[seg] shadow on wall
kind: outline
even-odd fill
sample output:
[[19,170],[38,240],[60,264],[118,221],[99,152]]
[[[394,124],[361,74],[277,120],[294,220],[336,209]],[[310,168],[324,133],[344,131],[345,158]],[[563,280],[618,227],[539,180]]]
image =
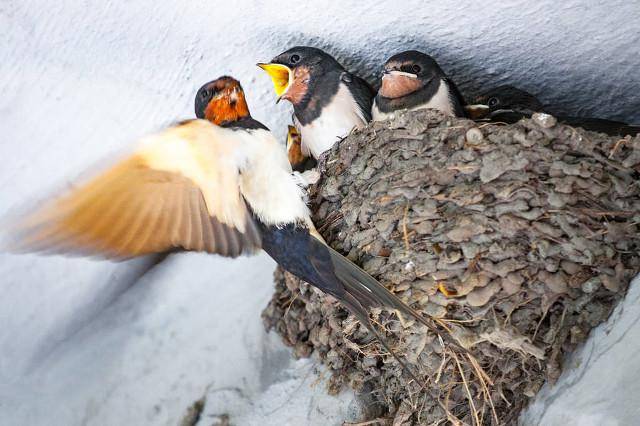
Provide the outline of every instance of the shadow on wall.
[[[434,57],[445,72],[451,77],[467,100],[471,100],[476,96],[492,88],[505,84],[510,84],[530,92],[540,99],[548,111],[556,114],[615,119],[634,124],[640,123],[640,103],[637,96],[630,96],[634,87],[640,90],[637,82],[629,80],[622,81],[613,76],[607,77],[605,66],[595,76],[593,70],[583,67],[577,67],[567,70],[567,64],[557,59],[558,51],[548,57],[538,56],[524,45],[517,51],[508,49],[478,37],[478,51],[474,55],[469,54],[470,45],[454,49],[444,40],[416,35],[389,36],[383,31],[363,35],[363,42],[369,45],[381,46],[372,56],[367,49],[367,56],[358,54],[358,47],[345,41],[304,33],[291,33],[285,37],[289,42],[282,50],[298,45],[307,45],[317,47],[331,54],[346,68],[364,78],[376,89],[379,85],[380,71],[387,58],[398,52],[413,49],[422,51]],[[267,38],[272,31],[282,32],[281,28],[274,27],[261,35]]]
[[[55,357],[60,349],[65,349],[65,344],[92,326],[94,320],[100,318],[105,311],[116,303],[134,287],[138,293],[148,292],[153,290],[151,286],[141,287],[135,285],[157,265],[165,260],[170,254],[157,254],[127,261],[126,265],[114,271],[103,288],[93,296],[93,300],[88,300],[84,303],[79,304],[67,312],[64,319],[53,323],[46,337],[38,343],[29,359],[25,365],[25,372],[32,373],[42,365],[47,365],[46,361]],[[136,307],[145,307],[144,303],[137,303],[130,308],[130,315],[135,316]],[[135,301],[145,301],[149,298],[144,294],[139,294]]]

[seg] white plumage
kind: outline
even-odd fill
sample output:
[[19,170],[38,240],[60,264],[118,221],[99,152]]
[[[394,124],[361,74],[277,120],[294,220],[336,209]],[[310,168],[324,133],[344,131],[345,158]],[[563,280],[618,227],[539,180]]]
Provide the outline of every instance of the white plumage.
[[317,159],[321,154],[329,149],[337,142],[349,134],[355,128],[360,128],[366,125],[367,120],[362,113],[355,99],[345,84],[340,83],[338,91],[330,101],[322,110],[319,116],[312,122],[303,126],[295,120],[295,124],[301,134],[303,154],[312,156]]
[[27,250],[97,254],[109,257],[124,258],[178,248],[216,253],[233,256],[260,248],[260,239],[255,219],[270,227],[302,222],[312,227],[302,190],[294,179],[284,148],[267,129],[223,128],[205,120],[191,120],[144,138],[132,154],[91,179],[29,214],[16,225],[17,249]]

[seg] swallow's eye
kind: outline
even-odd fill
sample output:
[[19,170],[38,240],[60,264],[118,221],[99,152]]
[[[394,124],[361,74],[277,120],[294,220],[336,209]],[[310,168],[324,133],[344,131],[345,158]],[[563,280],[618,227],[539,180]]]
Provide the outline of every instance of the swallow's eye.
[[300,61],[300,56],[296,54],[294,54],[290,57],[290,61],[293,65],[294,64]]
[[201,93],[201,97],[204,99],[208,98],[210,96],[210,92],[207,90],[205,90]]
[[496,97],[492,97],[487,101],[487,105],[490,107],[494,107],[494,106],[498,105],[499,101]]
[[406,65],[402,65],[400,68],[400,70],[407,73],[418,74],[421,70],[420,66],[413,64],[415,65],[411,65],[407,64]]

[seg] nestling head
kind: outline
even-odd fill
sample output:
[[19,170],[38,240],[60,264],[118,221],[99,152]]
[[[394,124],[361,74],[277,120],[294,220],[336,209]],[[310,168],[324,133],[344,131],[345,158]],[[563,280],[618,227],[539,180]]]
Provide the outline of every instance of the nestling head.
[[510,111],[521,112],[527,114],[543,111],[544,107],[541,103],[534,95],[510,85],[504,85],[491,89],[474,99],[474,104],[466,105],[465,108],[468,116],[473,119],[483,119],[501,111]]
[[268,73],[272,80],[277,97],[277,102],[283,99],[290,101],[294,105],[302,102],[309,92],[309,86],[314,83],[314,78],[333,70],[343,70],[342,66],[331,56],[319,49],[305,46],[296,46],[276,56],[268,63],[258,63],[257,65]]
[[403,97],[418,91],[423,88],[431,82],[445,75],[435,60],[430,56],[418,51],[412,50],[399,53],[388,59],[384,65],[381,86],[379,92],[380,95],[386,98],[393,99]]
[[541,103],[535,96],[530,93],[510,85],[503,85],[490,90],[476,98],[475,103],[487,105],[490,111],[505,110],[523,110],[535,112],[543,111],[543,107]]

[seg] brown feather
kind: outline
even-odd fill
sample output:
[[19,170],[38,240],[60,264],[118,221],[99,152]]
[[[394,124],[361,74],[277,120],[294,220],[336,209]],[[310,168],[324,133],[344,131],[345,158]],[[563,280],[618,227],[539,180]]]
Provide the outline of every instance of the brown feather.
[[15,248],[23,250],[89,254],[117,258],[124,258],[177,249],[205,251],[233,256],[260,248],[260,237],[240,193],[238,169],[234,165],[234,141],[223,140],[229,134],[202,120],[195,120],[180,125],[147,139],[141,150],[88,182],[31,214],[19,224],[14,234],[18,240]]
[[190,215],[192,219],[192,228],[191,237],[187,244],[191,250],[200,251],[204,250],[204,242],[202,222],[201,219],[200,199],[200,194],[195,191],[190,191]]

